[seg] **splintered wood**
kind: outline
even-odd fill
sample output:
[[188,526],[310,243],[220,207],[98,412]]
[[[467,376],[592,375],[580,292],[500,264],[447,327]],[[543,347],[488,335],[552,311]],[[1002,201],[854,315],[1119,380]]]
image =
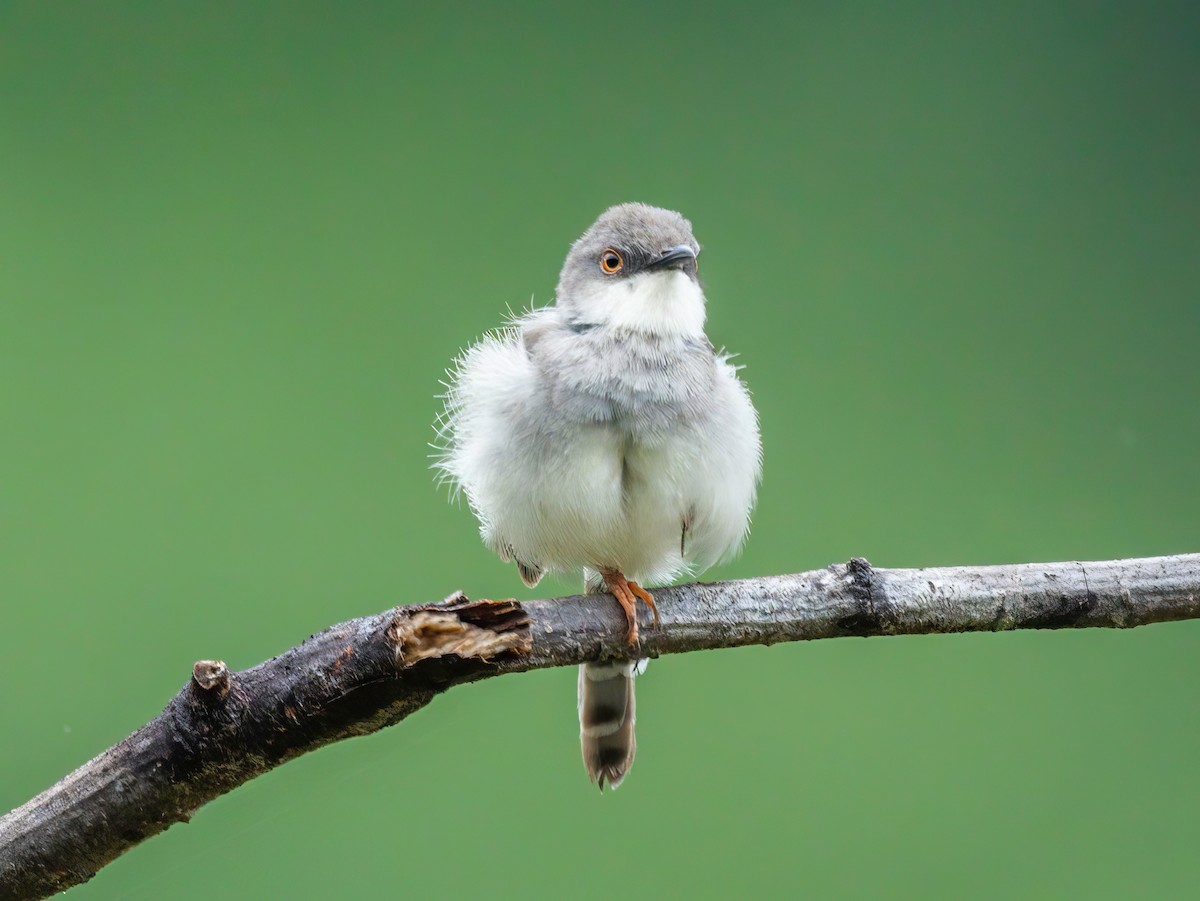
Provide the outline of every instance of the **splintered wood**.
[[462,658],[475,658],[487,661],[504,652],[527,653],[530,648],[530,639],[527,629],[495,629],[479,626],[460,617],[464,610],[433,610],[425,609],[398,615],[390,627],[389,634],[395,649],[397,668],[407,668],[422,660],[452,655]]

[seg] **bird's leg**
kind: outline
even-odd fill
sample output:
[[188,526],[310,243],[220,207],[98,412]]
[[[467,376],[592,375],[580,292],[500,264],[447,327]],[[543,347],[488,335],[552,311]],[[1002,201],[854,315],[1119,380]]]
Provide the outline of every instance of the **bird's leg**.
[[603,576],[606,588],[616,599],[622,608],[626,616],[628,625],[627,642],[631,646],[638,643],[638,627],[636,605],[636,597],[632,591],[629,583],[619,571],[604,571]]
[[617,570],[601,570],[601,574],[607,589],[616,599],[626,615],[628,624],[627,643],[632,646],[638,642],[637,601],[639,598],[650,607],[654,614],[655,624],[659,625],[659,616],[652,595],[636,583],[628,580]]

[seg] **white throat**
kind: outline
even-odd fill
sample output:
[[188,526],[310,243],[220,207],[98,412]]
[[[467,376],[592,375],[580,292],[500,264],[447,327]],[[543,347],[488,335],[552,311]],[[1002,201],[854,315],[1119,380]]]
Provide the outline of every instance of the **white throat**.
[[704,295],[697,282],[680,270],[661,272],[642,272],[623,280],[593,284],[572,299],[572,306],[582,320],[623,330],[666,336],[688,337],[702,335],[706,316]]

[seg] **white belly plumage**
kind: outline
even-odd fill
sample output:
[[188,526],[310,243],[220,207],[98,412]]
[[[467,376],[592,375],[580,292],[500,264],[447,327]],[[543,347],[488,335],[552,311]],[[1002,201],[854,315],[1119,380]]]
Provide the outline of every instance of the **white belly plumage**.
[[578,426],[559,436],[542,459],[513,460],[512,478],[494,488],[510,497],[491,505],[484,539],[499,550],[511,548],[512,555],[550,569],[617,568],[632,578],[653,582],[667,581],[686,569],[683,529],[691,511],[703,500],[703,486],[696,483],[695,448],[681,435],[675,435],[652,447],[635,444],[612,423]]

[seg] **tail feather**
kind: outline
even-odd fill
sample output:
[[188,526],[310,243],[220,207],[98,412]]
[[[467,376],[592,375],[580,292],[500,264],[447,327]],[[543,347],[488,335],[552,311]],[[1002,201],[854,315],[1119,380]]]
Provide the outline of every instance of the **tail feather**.
[[[579,667],[578,704],[582,758],[590,779],[603,791],[606,783],[614,789],[618,787],[632,766],[636,750],[634,678],[645,670],[647,660],[586,663]],[[585,570],[585,593],[606,593],[604,583],[598,572]]]
[[605,663],[588,663],[580,666],[578,701],[582,757],[590,779],[603,790],[606,783],[614,789],[619,786],[632,765],[636,751],[634,678],[644,667],[645,660]]

